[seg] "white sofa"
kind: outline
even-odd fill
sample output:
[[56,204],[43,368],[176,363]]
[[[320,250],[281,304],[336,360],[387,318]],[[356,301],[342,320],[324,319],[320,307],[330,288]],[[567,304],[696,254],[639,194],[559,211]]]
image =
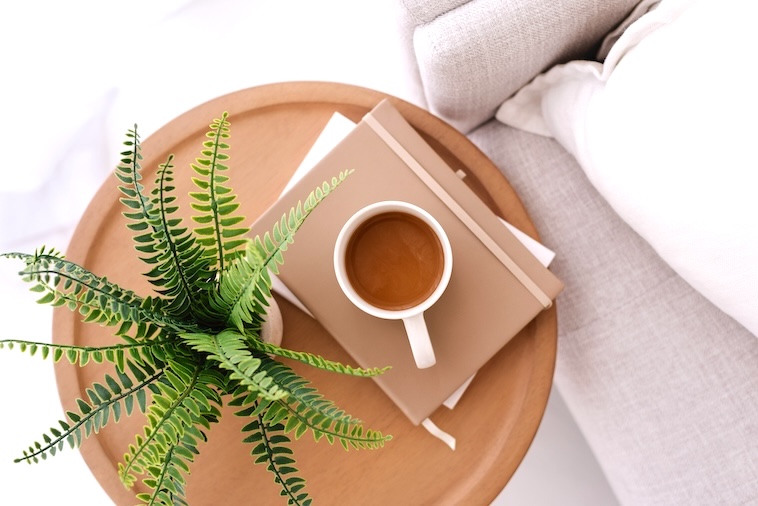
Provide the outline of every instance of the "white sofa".
[[[595,454],[621,504],[637,505],[758,504],[758,339],[745,325],[716,306],[670,258],[662,256],[663,248],[654,248],[639,227],[633,228],[596,179],[589,179],[584,166],[555,139],[508,126],[494,117],[503,104],[537,76],[558,64],[580,59],[594,60],[604,37],[618,27],[634,10],[640,0],[398,0],[399,20],[406,50],[406,71],[416,84],[415,100],[462,131],[494,161],[520,195],[545,244],[558,253],[552,268],[567,286],[558,299],[559,343],[555,382]],[[746,183],[758,182],[755,163],[745,159]],[[758,276],[748,269],[742,282],[758,288]],[[758,299],[750,301],[758,314]],[[635,203],[642,209],[644,198]]]

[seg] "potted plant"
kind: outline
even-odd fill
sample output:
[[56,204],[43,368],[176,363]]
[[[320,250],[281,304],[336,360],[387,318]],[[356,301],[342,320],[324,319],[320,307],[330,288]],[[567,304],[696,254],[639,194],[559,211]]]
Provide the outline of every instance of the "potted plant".
[[85,398],[76,399],[77,407],[28,447],[16,461],[39,462],[67,447],[78,448],[85,438],[137,411],[146,414],[146,426],[129,447],[118,469],[121,481],[129,488],[140,478],[150,492],[137,494],[137,499],[146,504],[186,504],[185,485],[201,442],[221,416],[221,405],[233,406],[236,414],[247,419],[240,440],[250,445],[253,461],[266,467],[289,504],[311,504],[288,443],[310,431],[315,439],[341,444],[345,449],[372,449],[381,447],[392,437],[369,429],[320,394],[316,388],[279,359],[284,357],[337,373],[366,377],[384,373],[387,368],[359,369],[308,353],[287,349],[260,338],[271,296],[271,278],[296,232],[316,206],[349,175],[345,171],[317,188],[261,237],[248,238],[228,176],[230,124],[226,113],[211,123],[199,156],[191,166],[197,191],[191,192],[194,228],[178,217],[171,155],[159,168],[154,186],[149,192],[142,183],[140,139],[136,127],[128,131],[121,162],[115,170],[128,227],[132,232],[137,253],[147,266],[146,275],[156,292],[145,298],[65,259],[58,251],[42,247],[32,254],[7,253],[0,256],[24,262],[20,274],[40,296],[39,303],[65,307],[82,315],[83,321],[112,327],[121,341],[114,346],[83,347],[14,340],[0,340],[0,348],[15,349],[55,361],[66,360],[79,367],[91,362],[112,362],[113,370],[87,389]]

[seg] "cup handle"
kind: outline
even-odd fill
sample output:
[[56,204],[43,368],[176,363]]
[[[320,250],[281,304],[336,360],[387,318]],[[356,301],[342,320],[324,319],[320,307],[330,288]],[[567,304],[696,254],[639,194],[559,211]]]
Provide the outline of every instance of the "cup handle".
[[435,365],[436,359],[423,314],[423,312],[402,320],[404,324],[414,359],[418,368],[423,369]]

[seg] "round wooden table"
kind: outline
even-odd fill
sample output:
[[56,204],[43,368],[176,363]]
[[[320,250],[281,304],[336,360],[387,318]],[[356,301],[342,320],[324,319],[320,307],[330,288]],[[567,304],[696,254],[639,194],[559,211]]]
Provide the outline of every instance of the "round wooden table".
[[[527,451],[543,415],[552,382],[556,350],[556,306],[541,314],[481,369],[454,411],[441,407],[432,417],[436,424],[456,437],[459,444],[454,452],[421,427],[413,426],[370,379],[345,377],[307,368],[299,370],[328,398],[373,428],[395,437],[382,450],[345,452],[340,445],[317,443],[308,435],[294,442],[295,457],[315,504],[408,505],[489,504],[508,482]],[[231,180],[244,214],[252,220],[272,204],[335,110],[356,121],[386,97],[454,170],[464,170],[468,183],[495,212],[534,238],[537,234],[519,199],[497,168],[464,136],[433,115],[409,103],[373,90],[333,83],[295,82],[254,87],[214,99],[176,118],[143,142],[145,184],[153,181],[158,166],[173,152],[178,196],[190,190],[190,164],[197,155],[209,123],[227,110],[232,125]],[[243,421],[226,411],[221,422],[212,428],[188,479],[188,500],[191,505],[285,504],[277,486],[263,466],[253,464],[249,445],[241,443]],[[152,290],[140,273],[147,270],[137,257],[123,217],[115,176],[94,197],[74,235],[66,257],[142,295]],[[83,457],[106,492],[119,505],[134,504],[135,490],[126,490],[117,477],[117,465],[137,433],[142,433],[145,418],[139,413],[90,437],[81,448]],[[329,358],[354,363],[319,324],[285,301],[279,300],[285,323],[285,347],[317,352]],[[54,342],[98,347],[116,342],[111,329],[82,323],[77,315],[59,307],[54,314]],[[55,365],[60,395],[65,409],[75,409],[75,398],[86,396],[85,389],[113,368],[106,364],[91,364],[79,369],[62,361]],[[188,201],[179,201],[188,210]]]

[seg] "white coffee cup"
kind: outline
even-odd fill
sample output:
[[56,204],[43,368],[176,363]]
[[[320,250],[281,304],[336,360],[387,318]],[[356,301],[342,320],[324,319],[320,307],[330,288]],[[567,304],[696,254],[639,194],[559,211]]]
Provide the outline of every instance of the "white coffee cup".
[[[415,362],[418,368],[429,368],[437,362],[423,313],[438,300],[448,285],[452,270],[452,249],[448,238],[440,223],[426,211],[415,205],[400,201],[382,201],[366,206],[354,214],[343,226],[337,238],[334,250],[334,267],[338,283],[349,300],[365,313],[379,318],[403,321]],[[392,292],[392,305],[381,298]],[[423,288],[415,292],[417,287]]]

